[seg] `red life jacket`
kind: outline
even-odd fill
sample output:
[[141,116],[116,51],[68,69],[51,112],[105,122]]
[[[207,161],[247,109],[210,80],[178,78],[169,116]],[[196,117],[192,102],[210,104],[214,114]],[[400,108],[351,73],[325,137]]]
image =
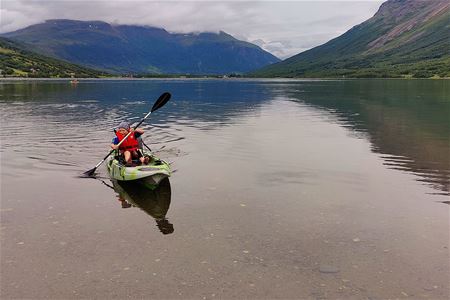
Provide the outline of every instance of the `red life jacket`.
[[[123,151],[133,151],[139,149],[139,142],[136,138],[134,132],[133,133],[129,135],[126,139],[119,147],[120,150]],[[120,143],[123,139],[126,135],[123,135],[116,131],[116,135],[118,138]]]

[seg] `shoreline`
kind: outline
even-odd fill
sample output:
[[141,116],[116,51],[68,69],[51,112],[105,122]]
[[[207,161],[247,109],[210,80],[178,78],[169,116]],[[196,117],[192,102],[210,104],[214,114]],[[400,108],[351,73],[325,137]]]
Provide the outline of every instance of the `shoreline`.
[[235,80],[258,81],[286,80],[293,81],[312,81],[316,80],[318,81],[331,80],[329,81],[342,80],[449,80],[450,77],[436,78],[350,78],[328,77],[324,77],[318,78],[314,77],[310,78],[304,77],[295,78],[287,77],[273,77],[269,78],[265,77],[227,77],[223,78],[219,77],[150,77],[140,78],[118,77],[86,78],[50,78],[46,77],[40,78],[18,77],[0,77],[0,81],[50,81],[70,81],[75,79],[79,81],[134,81],[157,80]]

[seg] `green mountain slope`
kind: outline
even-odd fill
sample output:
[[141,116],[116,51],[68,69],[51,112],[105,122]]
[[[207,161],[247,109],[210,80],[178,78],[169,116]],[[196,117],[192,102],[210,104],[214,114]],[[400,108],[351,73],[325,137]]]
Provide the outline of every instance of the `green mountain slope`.
[[76,78],[91,77],[93,78],[107,75],[106,73],[86,68],[42,55],[23,49],[23,46],[7,39],[0,37],[0,66],[1,76],[14,77],[29,77],[38,78],[59,77],[63,78],[67,77],[78,77]]
[[450,77],[449,31],[450,27],[450,2],[446,0],[389,0],[383,3],[377,13],[370,19],[354,27],[342,35],[322,45],[301,53],[286,60],[261,69],[250,74],[250,76],[261,77],[402,77],[430,77],[435,76]]

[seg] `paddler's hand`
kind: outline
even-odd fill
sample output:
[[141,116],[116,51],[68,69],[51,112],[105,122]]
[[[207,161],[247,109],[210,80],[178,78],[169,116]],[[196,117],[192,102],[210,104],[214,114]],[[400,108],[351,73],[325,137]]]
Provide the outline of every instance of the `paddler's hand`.
[[111,147],[113,150],[116,150],[120,147],[118,145],[112,144]]

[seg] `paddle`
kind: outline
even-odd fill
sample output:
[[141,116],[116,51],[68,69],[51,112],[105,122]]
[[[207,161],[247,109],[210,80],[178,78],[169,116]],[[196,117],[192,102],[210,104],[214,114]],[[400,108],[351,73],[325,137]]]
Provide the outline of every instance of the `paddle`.
[[143,145],[151,152],[153,151],[147,146],[143,140],[141,140]]
[[[135,126],[134,125],[134,129],[136,129],[149,117],[151,113],[157,110],[163,106],[168,102],[171,97],[171,93],[165,92],[157,99],[152,108],[139,123]],[[93,168],[83,173],[84,178],[85,177],[91,177],[95,172],[98,167],[116,150],[113,149]],[[128,137],[131,134],[131,130],[119,143],[117,146],[120,146]]]

